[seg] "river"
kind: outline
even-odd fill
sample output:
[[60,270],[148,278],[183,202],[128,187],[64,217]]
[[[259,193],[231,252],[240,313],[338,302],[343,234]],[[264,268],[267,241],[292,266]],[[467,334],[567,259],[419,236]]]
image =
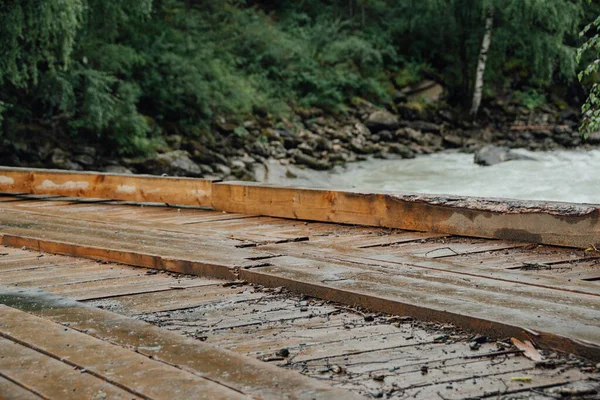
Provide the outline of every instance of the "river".
[[271,183],[358,190],[363,191],[387,191],[460,195],[537,200],[545,200],[590,203],[600,203],[600,150],[580,151],[530,152],[518,150],[536,159],[535,161],[525,160],[511,161],[488,167],[477,166],[473,161],[473,155],[455,152],[447,152],[418,157],[414,159],[390,160],[373,159],[348,165],[344,168],[337,168],[330,172],[303,170],[295,167],[281,166],[276,162],[272,163],[263,181]]

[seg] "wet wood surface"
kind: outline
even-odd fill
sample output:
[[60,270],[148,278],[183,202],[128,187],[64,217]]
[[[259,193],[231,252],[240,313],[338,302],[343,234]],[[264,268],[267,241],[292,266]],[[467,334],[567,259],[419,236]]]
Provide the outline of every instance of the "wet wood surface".
[[[531,396],[552,396],[575,385],[589,391],[600,390],[595,362],[544,350],[544,368],[520,354],[504,338],[479,336],[451,324],[419,321],[405,315],[383,314],[310,297],[295,295],[283,288],[270,288],[238,281],[224,281],[162,271],[39,253],[18,248],[0,247],[0,261],[4,266],[26,262],[28,268],[19,275],[9,268],[0,272],[0,326],[0,389],[10,398],[142,398],[236,398],[240,397],[271,398],[323,398],[455,399]],[[25,274],[38,275],[42,270],[53,282],[40,289],[33,287]],[[63,271],[85,266],[88,281],[76,282]],[[127,272],[109,277],[102,275],[107,271]]]
[[[21,196],[17,199],[5,196],[1,202],[0,232],[4,245],[29,247],[46,252],[71,255],[222,279],[240,279],[268,286],[284,286],[296,292],[390,313],[401,313],[421,319],[452,323],[487,334],[535,340],[539,345],[600,359],[600,269],[597,252],[516,242],[452,236],[441,234],[300,221],[197,209],[138,205],[112,201],[77,201],[67,198],[32,198]],[[49,276],[30,258],[14,263],[3,262],[0,256],[0,269],[8,268],[3,279],[16,279],[21,287],[54,287],[62,279],[67,279],[72,288],[71,296],[80,299],[99,299],[135,291],[143,297],[145,292],[156,292],[163,311],[198,301],[204,294],[171,295],[169,287],[157,282],[154,287],[138,286],[135,274],[119,268],[101,269],[89,264],[62,265]],[[106,293],[91,284],[109,281],[123,281]],[[129,306],[138,313],[147,312],[147,304],[142,300]],[[86,284],[85,289],[76,289],[76,284]]]

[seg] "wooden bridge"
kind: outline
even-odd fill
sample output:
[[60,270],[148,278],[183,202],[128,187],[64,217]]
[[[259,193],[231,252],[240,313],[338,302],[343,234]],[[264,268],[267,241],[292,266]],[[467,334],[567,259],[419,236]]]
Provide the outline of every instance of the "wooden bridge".
[[[576,395],[591,398],[598,393],[600,350],[600,206],[596,205],[384,193],[374,194],[179,178],[0,168],[0,367],[0,398],[359,398],[370,397],[439,399],[496,398],[509,395],[545,399]],[[525,349],[517,340],[530,342],[543,353]]]

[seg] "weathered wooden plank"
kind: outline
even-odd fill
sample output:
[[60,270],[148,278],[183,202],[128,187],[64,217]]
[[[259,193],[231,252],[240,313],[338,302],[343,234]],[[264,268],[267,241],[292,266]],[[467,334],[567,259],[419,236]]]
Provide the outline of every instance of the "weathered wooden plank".
[[[564,300],[554,303],[544,301],[538,304],[535,297],[516,297],[510,290],[512,285],[504,284],[502,289],[482,286],[458,279],[450,284],[434,279],[414,279],[403,276],[392,276],[388,273],[366,272],[361,269],[342,266],[330,267],[326,270],[320,270],[309,263],[295,267],[290,265],[240,270],[240,278],[269,286],[284,286],[293,291],[313,296],[360,306],[373,310],[403,315],[410,315],[420,319],[448,322],[495,336],[508,336],[527,337],[533,335],[536,341],[544,346],[579,353],[591,358],[600,358],[600,339],[597,328],[600,314],[596,309],[570,308],[567,304],[572,301],[567,294]],[[586,301],[597,302],[595,296],[588,296]],[[541,294],[548,294],[541,290],[537,291]],[[500,282],[492,284],[498,287]],[[580,318],[575,316],[581,312]]]
[[[357,399],[362,397],[353,394],[310,379],[292,371],[288,371],[265,363],[205,344],[197,340],[187,338],[140,321],[92,307],[83,307],[77,303],[65,301],[59,297],[45,294],[11,292],[15,295],[3,293],[3,298],[15,306],[29,308],[33,312],[53,321],[92,335],[105,341],[134,350],[148,361],[166,363],[190,372],[195,376],[201,376],[251,397],[272,400],[284,398],[294,398],[300,400],[314,399],[318,400]],[[178,382],[169,382],[169,375],[157,377],[152,384],[158,386],[156,382],[165,382],[165,390]],[[172,393],[163,398],[186,398]],[[203,391],[199,388],[199,394],[187,398],[197,398]],[[217,394],[214,398],[223,398]],[[127,375],[133,375],[128,370]]]
[[125,315],[133,315],[183,309],[197,307],[209,303],[217,302],[226,296],[236,293],[240,293],[240,300],[245,299],[255,299],[260,297],[260,294],[248,293],[243,293],[244,289],[237,289],[220,285],[215,285],[201,288],[188,288],[124,296],[112,299],[102,300],[92,302],[92,304],[115,308]]
[[1,376],[1,371],[0,373],[0,400],[39,400],[43,399],[43,398],[24,388]]
[[408,398],[431,399],[443,397],[448,400],[454,400],[475,399],[484,397],[493,398],[500,396],[510,396],[510,394],[536,389],[540,389],[550,386],[555,386],[573,381],[586,379],[585,375],[574,368],[557,375],[554,371],[540,370],[535,370],[523,371],[522,376],[531,378],[531,382],[525,383],[514,381],[510,378],[515,377],[515,372],[484,376],[475,378],[471,377],[455,380],[448,378],[445,382],[441,382],[434,385],[429,385],[410,388],[403,392]]
[[197,288],[215,285],[221,285],[224,281],[203,278],[191,279],[189,278],[179,279],[154,275],[142,277],[136,276],[113,279],[109,282],[103,281],[97,281],[56,286],[46,288],[49,292],[66,296],[79,301],[87,301],[142,294],[190,288]]
[[74,370],[72,365],[66,364],[53,358],[30,349],[22,345],[6,339],[0,338],[0,373],[9,377],[14,381],[49,399],[71,399],[75,400],[108,398],[113,399],[138,399],[139,397],[111,384],[104,380],[78,370]]
[[600,244],[600,208],[596,205],[582,205],[576,204],[459,197],[391,194],[381,194],[271,186],[237,182],[213,184],[213,207],[217,210],[296,219],[387,227],[468,236],[522,241],[585,248],[593,244]]
[[[326,318],[316,318],[312,316],[301,319],[275,322],[241,328],[233,328],[220,335],[216,332],[211,332],[207,336],[207,343],[218,343],[219,346],[247,354],[255,355],[269,353],[273,354],[278,350],[284,347],[289,351],[292,356],[305,349],[314,347],[327,348],[333,343],[337,343],[347,340],[377,341],[391,335],[400,333],[399,329],[391,325],[379,325],[351,327],[345,328],[343,324],[335,326],[336,319],[332,317]],[[342,356],[347,358],[348,354]]]
[[325,269],[329,262],[342,262],[353,264],[357,267],[368,269],[372,266],[376,269],[380,267],[385,268],[389,274],[412,274],[414,269],[418,269],[447,272],[461,276],[465,279],[470,279],[470,277],[483,278],[528,285],[563,291],[571,291],[575,293],[590,294],[600,296],[600,289],[597,285],[585,282],[572,282],[560,276],[540,275],[526,271],[505,270],[483,263],[472,263],[467,266],[454,262],[452,257],[437,259],[400,255],[395,255],[377,248],[357,249],[346,248],[342,250],[320,246],[315,246],[312,241],[307,242],[260,247],[261,251],[274,253],[309,260]]
[[107,280],[133,276],[138,276],[143,274],[141,270],[126,269],[121,267],[117,267],[113,269],[103,267],[99,265],[75,265],[67,267],[52,267],[48,269],[39,269],[29,270],[25,272],[17,271],[12,273],[0,274],[0,284],[12,286],[25,287],[42,287],[73,284],[78,283]]
[[153,202],[202,206],[211,206],[211,195],[212,181],[200,179],[171,177],[160,177],[145,175],[126,175],[86,172],[0,167],[0,191],[8,193],[25,193],[54,195],[78,197],[86,197],[143,202]]
[[[41,351],[80,369],[84,369],[108,382],[127,388],[129,392],[149,398],[204,398],[209,399],[220,398],[241,399],[246,398],[240,393],[196,375],[154,360],[135,352],[92,337],[49,321],[0,304],[0,335],[11,340],[26,344],[31,348]],[[38,333],[44,331],[44,336]],[[157,385],[158,380],[161,384]]]
[[225,264],[209,262],[198,259],[177,258],[144,252],[128,250],[120,248],[97,247],[79,243],[60,242],[20,236],[16,236],[4,234],[1,239],[3,244],[18,247],[26,247],[38,251],[46,252],[120,263],[140,267],[159,269],[185,274],[205,276],[223,279],[236,279],[236,274],[234,268]]

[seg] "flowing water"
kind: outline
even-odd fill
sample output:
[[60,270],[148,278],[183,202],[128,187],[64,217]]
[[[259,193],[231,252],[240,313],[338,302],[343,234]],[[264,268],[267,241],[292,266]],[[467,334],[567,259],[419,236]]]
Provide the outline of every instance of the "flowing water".
[[560,201],[588,203],[600,203],[600,150],[582,151],[528,152],[518,151],[536,158],[536,161],[524,160],[506,162],[485,168],[474,164],[472,154],[446,152],[427,156],[421,156],[411,160],[386,160],[372,159],[367,161],[351,164],[345,168],[327,172],[311,171],[279,166],[270,169],[268,176],[263,180],[272,183],[287,184],[367,191],[386,191],[460,195]]

